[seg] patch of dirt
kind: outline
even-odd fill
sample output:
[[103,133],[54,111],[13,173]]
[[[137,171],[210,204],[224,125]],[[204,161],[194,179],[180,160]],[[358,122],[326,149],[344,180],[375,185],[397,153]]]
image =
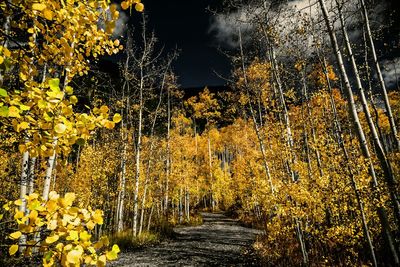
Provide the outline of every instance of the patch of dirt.
[[172,241],[164,242],[154,247],[145,248],[144,250],[127,253],[122,253],[117,261],[113,262],[111,266],[258,266],[252,253],[250,248],[257,234],[262,234],[259,230],[252,229],[240,226],[236,220],[228,218],[222,214],[210,213],[202,213],[204,224],[200,226],[175,228],[176,239]]

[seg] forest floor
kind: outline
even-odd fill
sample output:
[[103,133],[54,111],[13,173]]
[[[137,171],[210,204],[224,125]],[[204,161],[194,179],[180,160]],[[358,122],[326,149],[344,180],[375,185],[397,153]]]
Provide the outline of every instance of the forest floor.
[[238,222],[219,213],[202,213],[204,223],[200,226],[184,227],[178,227],[173,229],[177,236],[173,240],[165,241],[156,246],[145,248],[141,250],[121,254],[118,260],[110,266],[258,266],[256,259],[252,252],[251,245],[260,231],[240,226]]

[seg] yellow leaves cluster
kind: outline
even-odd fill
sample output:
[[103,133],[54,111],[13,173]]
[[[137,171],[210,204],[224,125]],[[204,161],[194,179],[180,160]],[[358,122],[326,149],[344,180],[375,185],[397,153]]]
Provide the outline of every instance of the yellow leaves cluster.
[[0,66],[5,65],[6,65],[7,61],[11,56],[11,52],[5,47],[1,45],[0,46]]
[[[68,79],[72,78],[77,74],[82,75],[86,74],[89,68],[87,59],[91,57],[95,58],[106,53],[110,55],[118,52],[123,49],[118,40],[113,40],[112,35],[119,17],[119,12],[116,4],[110,4],[106,1],[91,0],[87,1],[70,0],[66,1],[50,0],[28,0],[14,2],[11,10],[9,5],[0,5],[3,14],[18,12],[20,17],[14,26],[20,30],[25,30],[30,35],[27,41],[30,48],[21,50],[13,54],[13,59],[20,64],[20,80],[27,81],[30,77],[39,75],[38,66],[50,65],[49,71],[52,75],[55,69],[53,66],[59,66],[68,70],[69,74]],[[122,3],[123,8],[135,5],[136,11],[143,11],[144,5],[137,0],[129,0]],[[7,55],[2,55],[0,46],[0,66]]]
[[216,98],[214,93],[211,93],[209,89],[206,86],[203,91],[197,96],[191,97],[185,102],[185,106],[191,109],[193,117],[199,119],[206,119],[207,123],[211,123],[215,122],[215,120],[221,116],[220,110],[220,106]]
[[124,0],[126,1],[122,1],[121,4],[122,9],[126,10],[127,9],[134,5],[135,6],[135,10],[139,12],[143,12],[144,10],[144,6],[141,2],[140,0]]
[[[10,94],[5,89],[0,89],[0,117],[6,117],[9,121],[9,123],[18,134],[25,136],[24,141],[19,147],[21,152],[29,151],[32,157],[41,156],[50,157],[54,152],[68,154],[73,144],[88,140],[95,129],[101,127],[112,129],[121,119],[120,114],[115,114],[112,120],[108,120],[109,116],[109,108],[103,105],[100,109],[95,108],[91,114],[79,113],[74,113],[74,106],[77,102],[77,97],[73,95],[73,91],[72,87],[68,86],[63,90],[60,89],[59,79],[50,79],[46,84],[33,84],[30,86],[27,82],[25,91],[15,91]],[[55,140],[57,144],[55,147]]]
[[328,85],[328,81],[327,81],[326,77],[327,75],[329,79],[331,83],[332,83],[337,80],[338,80],[338,78],[335,73],[332,65],[328,65],[325,71],[321,64],[314,64],[311,72],[308,76],[309,79],[314,82],[315,85],[319,88],[323,89],[327,89]]
[[[98,242],[92,242],[92,234],[95,226],[103,224],[103,212],[100,210],[85,209],[72,206],[77,196],[73,193],[66,193],[64,198],[52,190],[49,195],[49,200],[45,201],[36,193],[24,197],[23,201],[20,199],[11,204],[7,204],[6,209],[12,209],[14,205],[14,219],[18,226],[18,231],[9,234],[9,238],[15,242],[24,237],[24,243],[10,245],[9,254],[13,255],[17,253],[20,247],[24,252],[25,255],[31,255],[33,251],[33,247],[37,247],[43,255],[43,266],[80,266],[84,264],[88,265],[105,266],[106,262],[116,260],[120,251],[118,246],[114,245],[111,250],[108,250],[109,242],[107,237],[102,237]],[[17,207],[22,205],[25,200],[29,211],[25,214]],[[40,236],[36,234],[41,229],[46,229],[45,234]]]

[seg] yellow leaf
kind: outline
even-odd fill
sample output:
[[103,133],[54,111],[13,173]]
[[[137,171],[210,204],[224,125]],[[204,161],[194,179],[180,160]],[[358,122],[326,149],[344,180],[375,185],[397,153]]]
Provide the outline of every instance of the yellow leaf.
[[127,1],[123,1],[122,3],[121,1],[121,6],[123,10],[125,10],[129,8],[129,3],[128,5]]
[[55,242],[59,239],[59,236],[58,235],[55,235],[47,237],[45,241],[47,244],[51,244]]
[[11,239],[19,239],[21,237],[22,233],[19,231],[13,233],[11,233],[10,236]]
[[19,152],[22,153],[23,153],[27,150],[26,145],[22,144],[20,144],[18,148],[19,148]]
[[81,251],[77,250],[71,250],[67,255],[67,262],[73,264],[77,265],[80,264],[80,260],[82,253]]
[[86,226],[89,230],[93,230],[96,224],[91,220],[88,222],[87,222]]
[[32,210],[29,215],[29,218],[33,221],[35,221],[37,219],[38,215],[38,211],[36,210]]
[[103,113],[107,113],[109,110],[110,109],[106,106],[104,105],[100,107],[100,112]]
[[13,255],[17,252],[19,247],[17,246],[19,245],[14,245],[10,246],[9,250],[9,254],[12,255]]
[[17,211],[14,216],[14,219],[20,219],[24,217],[24,213],[21,211]]
[[66,86],[65,91],[68,95],[74,94],[73,93],[73,88],[70,86]]
[[113,129],[115,127],[115,123],[112,121],[107,121],[104,123],[104,127],[106,127],[108,129]]
[[19,75],[22,81],[26,81],[28,79],[25,73],[21,72],[20,71]]
[[59,134],[61,134],[65,132],[67,128],[68,127],[64,124],[60,123],[56,125],[54,129],[55,132]]
[[70,99],[70,103],[74,105],[78,102],[78,100],[76,96],[71,96]]
[[94,222],[98,224],[103,224],[103,217],[101,211],[97,210],[96,210],[95,214],[92,217]]
[[98,266],[105,266],[106,264],[106,257],[105,255],[101,255],[98,259]]
[[114,123],[119,123],[122,119],[121,115],[117,113],[115,115],[114,113],[113,120]]
[[39,194],[37,193],[33,193],[29,195],[28,198],[29,200],[38,199],[39,198]]
[[29,123],[24,121],[25,122],[20,122],[22,123],[18,124],[17,128],[17,132],[21,132],[19,131],[24,130],[28,128],[29,128]]
[[55,230],[57,227],[57,220],[52,220],[48,223],[47,228],[47,229],[51,230]]
[[66,193],[64,198],[66,206],[71,206],[76,197],[75,193]]
[[10,50],[6,49],[8,48],[3,47],[3,55],[6,57],[11,57],[11,54]]
[[82,231],[84,232],[80,232],[79,235],[80,239],[85,242],[85,241],[89,241],[91,237],[90,233],[89,235],[87,231]]
[[21,206],[23,204],[22,199],[17,199],[19,200],[14,201],[14,204],[18,206]]
[[7,211],[10,210],[9,203],[7,203],[3,205],[3,209]]
[[43,14],[44,17],[48,20],[52,20],[53,18],[53,12],[49,9],[45,8],[47,9],[44,9]]
[[106,254],[106,258],[111,261],[116,259],[118,258],[118,254],[114,251],[107,251]]
[[59,198],[59,194],[56,193],[58,192],[52,191],[49,193],[49,199],[52,200],[57,200]]
[[120,251],[120,249],[118,245],[116,244],[114,244],[112,248],[112,251],[116,251],[114,252],[119,253]]
[[0,56],[0,63],[1,65],[4,61],[4,60],[3,56]]
[[10,108],[9,106],[9,111],[8,116],[11,117],[15,117],[19,118],[20,117],[19,113],[19,109],[17,107],[13,106],[11,106]]
[[141,12],[145,11],[144,10],[144,5],[141,3],[137,3],[135,6],[136,11]]
[[32,8],[33,10],[42,11],[46,8],[46,5],[41,3],[34,3],[32,6]]

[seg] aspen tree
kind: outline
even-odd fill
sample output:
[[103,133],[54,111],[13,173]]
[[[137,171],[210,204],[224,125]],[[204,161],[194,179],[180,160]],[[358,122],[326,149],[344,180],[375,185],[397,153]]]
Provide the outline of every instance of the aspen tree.
[[[364,132],[361,125],[356,108],[353,94],[351,86],[345,69],[341,52],[339,48],[335,33],[332,27],[328,14],[324,0],[318,0],[323,14],[324,19],[330,38],[331,42],[339,68],[342,78],[345,84],[345,91],[348,97],[349,111],[353,123],[355,127],[359,143],[364,156],[369,162],[369,168],[370,174],[372,178],[373,186],[376,188],[378,184],[374,167],[372,161],[371,156]],[[395,264],[399,264],[399,259],[396,250],[394,246],[394,241],[388,228],[387,218],[386,213],[383,207],[378,209],[380,219],[384,230],[384,234],[392,255]]]
[[397,150],[400,150],[400,141],[395,122],[391,107],[389,101],[389,99],[384,79],[383,78],[379,62],[376,54],[375,47],[373,39],[369,21],[368,12],[364,0],[359,0],[361,5],[362,13],[364,19],[364,23],[366,30],[366,35],[369,43],[374,64],[375,69],[377,74],[380,87],[385,106],[385,111],[389,120],[391,131],[393,138],[394,143],[395,141],[395,146]]

